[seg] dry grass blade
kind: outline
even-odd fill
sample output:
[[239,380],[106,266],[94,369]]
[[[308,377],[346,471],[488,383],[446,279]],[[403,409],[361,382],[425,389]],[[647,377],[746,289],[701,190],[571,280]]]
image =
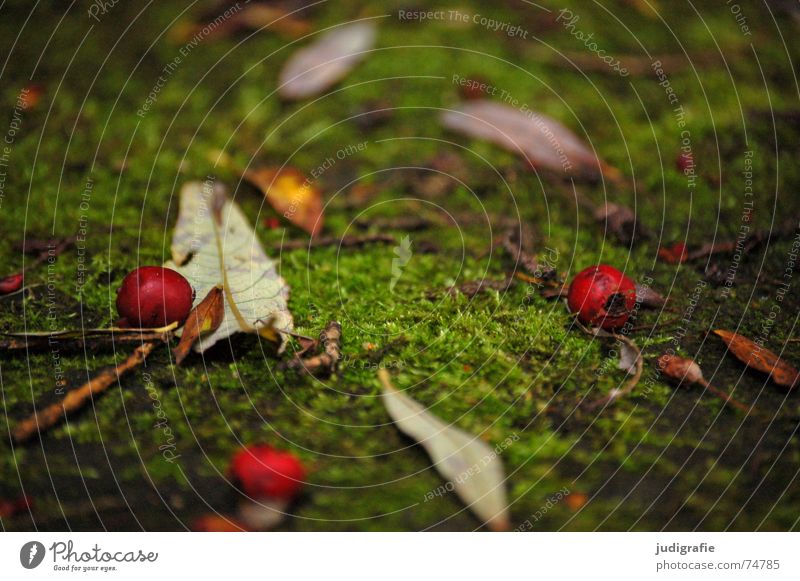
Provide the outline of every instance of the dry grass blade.
[[139,347],[123,362],[114,367],[105,369],[89,381],[80,387],[71,391],[60,401],[49,406],[43,410],[36,412],[16,426],[12,434],[15,442],[20,443],[27,441],[34,435],[45,431],[56,424],[67,415],[84,407],[86,403],[96,395],[105,391],[125,374],[141,365],[156,346],[156,343],[145,343]]
[[378,375],[383,387],[385,407],[398,429],[416,441],[426,450],[438,472],[453,485],[455,491],[464,503],[491,529],[497,531],[509,530],[509,525],[503,465],[495,450],[475,436],[444,422],[417,402],[393,387],[388,371],[380,368]]

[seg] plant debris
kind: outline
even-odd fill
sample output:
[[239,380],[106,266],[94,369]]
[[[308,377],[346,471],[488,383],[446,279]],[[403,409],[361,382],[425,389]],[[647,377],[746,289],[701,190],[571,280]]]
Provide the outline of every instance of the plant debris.
[[473,100],[444,112],[441,119],[445,127],[474,138],[484,139],[525,158],[533,168],[548,170],[569,176],[598,179],[602,176],[618,179],[619,171],[606,164],[569,129],[554,119],[528,109],[521,109],[489,100]]
[[212,288],[206,296],[190,313],[183,327],[180,340],[173,352],[176,364],[180,365],[196,342],[203,336],[216,331],[222,322],[225,313],[224,304],[224,293],[222,287],[218,285]]
[[320,232],[323,226],[323,201],[321,192],[297,169],[290,167],[281,168],[275,167],[266,167],[253,170],[246,170],[241,176],[261,191],[267,201],[275,210],[279,214],[314,237]]
[[211,289],[221,284],[224,292],[225,315],[217,330],[204,337],[203,341],[195,344],[194,351],[201,353],[220,340],[238,332],[256,333],[268,340],[281,344],[281,351],[285,346],[284,338],[293,331],[293,320],[287,306],[289,287],[277,271],[275,263],[267,256],[253,229],[238,206],[228,199],[225,188],[217,182],[188,182],[181,190],[179,214],[174,231],[171,249],[173,259],[163,265],[182,274],[194,287],[198,301],[207,296]]
[[636,216],[633,210],[628,207],[617,203],[607,202],[597,208],[594,212],[594,217],[596,221],[603,224],[607,231],[614,235],[621,242],[626,245],[632,243],[637,236],[644,236],[647,234],[643,226],[636,220]]
[[770,350],[740,334],[722,329],[718,329],[713,332],[721,338],[733,355],[748,367],[768,374],[776,384],[791,389],[797,386],[800,374],[797,369]]
[[700,385],[732,406],[748,414],[752,411],[750,407],[734,398],[722,390],[711,385],[708,381],[704,379],[701,368],[693,360],[670,354],[663,354],[657,361],[657,369],[674,381],[679,385],[686,383]]
[[631,393],[640,381],[643,371],[643,359],[641,351],[633,341],[623,334],[611,333],[599,328],[586,328],[581,323],[576,323],[585,332],[596,337],[613,338],[621,343],[620,358],[618,368],[626,372],[628,379],[621,388],[614,388],[604,397],[586,404],[586,409],[591,410],[608,407],[618,399]]
[[360,21],[339,26],[321,34],[312,44],[300,49],[291,56],[282,69],[279,79],[279,94],[286,99],[297,100],[320,94],[341,80],[373,48],[377,35],[377,28],[371,21]]
[[24,443],[36,434],[41,434],[68,415],[83,408],[87,402],[106,390],[130,371],[140,366],[158,343],[153,342],[147,342],[136,348],[132,354],[123,362],[114,367],[106,368],[82,386],[68,392],[64,398],[40,411],[34,413],[28,418],[18,423],[12,434],[15,443]]
[[[336,321],[330,321],[321,333],[315,345],[304,348],[302,352],[291,359],[281,364],[278,368],[288,370],[304,370],[313,375],[323,377],[334,375],[337,371],[339,362],[342,358],[341,344],[342,330],[340,323]],[[313,349],[319,351],[310,357],[304,354]]]
[[510,529],[505,488],[505,476],[502,463],[496,451],[477,437],[444,422],[421,405],[394,387],[387,369],[379,369],[378,376],[383,387],[384,405],[395,424],[400,430],[422,446],[431,458],[433,465],[443,478],[453,485],[455,491],[468,508],[493,531],[505,531]]
[[557,274],[554,268],[549,266],[541,267],[540,266],[536,257],[526,252],[522,247],[519,229],[512,228],[508,230],[503,238],[502,243],[505,250],[512,256],[515,261],[515,267],[518,263],[531,275],[539,279],[551,279],[556,278]]

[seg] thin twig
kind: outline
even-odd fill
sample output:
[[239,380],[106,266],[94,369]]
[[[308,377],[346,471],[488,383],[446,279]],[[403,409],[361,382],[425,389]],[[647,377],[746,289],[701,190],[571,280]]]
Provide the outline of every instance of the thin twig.
[[608,395],[602,398],[586,404],[585,408],[590,411],[600,407],[604,408],[613,403],[618,399],[631,393],[640,380],[643,372],[643,359],[641,351],[638,347],[632,340],[625,336],[620,334],[607,332],[599,328],[589,329],[577,321],[577,325],[585,332],[596,337],[611,337],[618,341],[623,343],[635,352],[635,371],[622,388],[616,388],[611,390]]
[[295,250],[307,248],[315,248],[329,246],[352,247],[360,247],[368,244],[383,243],[393,244],[398,242],[392,235],[379,234],[374,235],[362,236],[328,237],[322,237],[305,240],[292,240],[271,245],[274,250]]
[[141,345],[123,362],[112,368],[107,368],[79,388],[69,391],[64,398],[40,411],[34,413],[28,418],[18,423],[13,432],[13,438],[16,443],[25,442],[35,434],[44,432],[69,414],[82,408],[91,399],[96,395],[105,391],[125,374],[141,365],[158,343],[149,342]]

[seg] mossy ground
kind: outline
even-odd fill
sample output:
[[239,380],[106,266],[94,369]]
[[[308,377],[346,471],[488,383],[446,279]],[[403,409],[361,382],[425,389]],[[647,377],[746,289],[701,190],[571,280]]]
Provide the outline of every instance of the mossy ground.
[[[318,181],[328,197],[326,232],[339,235],[401,215],[419,214],[438,221],[435,227],[410,233],[414,254],[391,293],[392,245],[281,252],[281,271],[292,287],[291,306],[299,332],[314,335],[332,318],[343,324],[345,361],[338,377],[323,382],[278,371],[269,347],[246,335],[176,369],[164,348],[146,366],[175,439],[176,462],[166,462],[159,448],[165,444],[142,373],[134,373],[83,412],[29,447],[0,444],[0,498],[28,493],[35,501],[35,523],[26,515],[2,522],[4,529],[181,529],[203,512],[232,510],[237,495],[224,476],[228,459],[241,444],[264,441],[294,450],[310,468],[309,487],[282,528],[290,530],[470,530],[480,526],[451,493],[427,502],[425,494],[443,484],[425,454],[392,426],[378,397],[377,364],[389,367],[396,383],[441,416],[497,445],[512,434],[520,438],[503,452],[515,527],[540,512],[535,530],[797,529],[800,503],[797,399],[736,362],[708,330],[728,327],[759,337],[776,304],[781,311],[767,335],[767,345],[799,364],[797,273],[782,303],[776,299],[792,238],[775,241],[743,257],[730,295],[710,283],[692,298],[704,269],[656,262],[657,241],[735,239],[742,222],[745,152],[753,150],[754,227],[768,228],[798,215],[800,131],[794,73],[796,23],[788,17],[775,21],[757,3],[741,3],[753,35],[744,36],[726,6],[706,1],[695,15],[662,2],[662,19],[645,15],[623,1],[604,6],[575,3],[581,29],[614,55],[690,54],[691,59],[667,71],[683,109],[699,174],[694,190],[673,166],[682,142],[673,107],[654,73],[624,77],[604,72],[578,73],[551,51],[593,56],[556,18],[560,5],[548,13],[521,2],[436,4],[522,26],[529,38],[511,38],[475,23],[398,21],[403,2],[327,2],[309,12],[317,29],[360,16],[390,15],[381,22],[379,46],[331,95],[315,102],[281,103],[273,93],[281,65],[296,46],[269,32],[198,44],[167,77],[150,111],[137,115],[165,66],[181,53],[167,32],[183,3],[118,3],[96,23],[80,8],[61,18],[61,5],[39,5],[27,23],[28,2],[12,2],[0,10],[3,109],[10,120],[17,94],[30,78],[46,87],[42,103],[24,114],[11,148],[0,214],[2,272],[15,272],[24,263],[13,242],[28,236],[71,235],[85,224],[86,281],[77,291],[78,250],[27,271],[31,294],[0,299],[1,331],[108,326],[115,320],[114,291],[129,269],[167,259],[179,184],[211,174],[234,185],[237,176],[211,162],[221,149],[237,163],[288,163],[309,172],[350,144],[368,144],[323,172]],[[648,357],[640,388],[601,414],[577,406],[618,386],[625,376],[609,364],[609,348],[577,330],[564,306],[522,286],[469,298],[427,294],[482,276],[498,280],[511,265],[499,248],[487,255],[490,242],[509,220],[524,223],[542,256],[557,248],[559,270],[572,273],[595,262],[613,263],[671,297],[669,312],[642,312],[634,338]],[[636,179],[637,186],[577,183],[576,187],[597,204],[606,198],[636,207],[640,219],[656,236],[630,247],[617,243],[562,193],[571,186],[526,171],[519,160],[493,146],[449,134],[437,123],[438,110],[459,100],[453,75],[481,77],[533,108],[560,119],[591,141],[605,160]],[[3,402],[0,432],[55,397],[55,357],[46,353],[0,354]],[[663,349],[673,347],[697,359],[713,382],[769,415],[771,420],[748,419],[695,389],[676,390],[656,377],[651,362]],[[466,165],[466,184],[427,199],[412,187],[417,171],[443,150],[459,154]],[[59,362],[71,387],[128,353],[129,346],[111,350],[61,352]],[[304,236],[296,230],[268,230],[260,224],[268,212],[255,193],[242,185],[235,196],[255,222],[266,245]],[[385,123],[364,129],[349,119],[377,100],[397,109]],[[379,184],[377,198],[355,208],[346,196],[351,181]],[[579,512],[563,501],[541,514],[550,496],[565,487],[591,499]],[[684,330],[680,321],[692,301],[698,304]],[[715,260],[724,272],[733,262],[725,257]],[[402,237],[405,231],[372,227]],[[58,295],[48,298],[48,277]]]

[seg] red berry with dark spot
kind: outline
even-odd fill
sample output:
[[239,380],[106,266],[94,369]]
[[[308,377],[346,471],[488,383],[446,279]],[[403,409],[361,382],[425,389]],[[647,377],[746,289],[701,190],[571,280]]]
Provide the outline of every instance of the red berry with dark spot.
[[245,493],[254,498],[268,498],[290,500],[298,494],[302,486],[305,475],[305,471],[299,460],[289,452],[278,450],[268,445],[256,445],[245,448],[234,455],[231,464],[231,474],[241,485]]
[[607,265],[598,265],[587,268],[576,275],[571,283],[568,294],[568,306],[571,311],[578,314],[579,321],[591,326],[598,326],[606,330],[616,329],[624,325],[634,308],[636,301],[636,287],[634,281],[615,268]]
[[188,281],[176,271],[158,266],[146,266],[135,269],[125,277],[117,294],[116,306],[120,316],[127,321],[128,326],[143,328],[152,328],[165,326],[177,321],[180,325],[186,320],[192,308],[194,292]]

